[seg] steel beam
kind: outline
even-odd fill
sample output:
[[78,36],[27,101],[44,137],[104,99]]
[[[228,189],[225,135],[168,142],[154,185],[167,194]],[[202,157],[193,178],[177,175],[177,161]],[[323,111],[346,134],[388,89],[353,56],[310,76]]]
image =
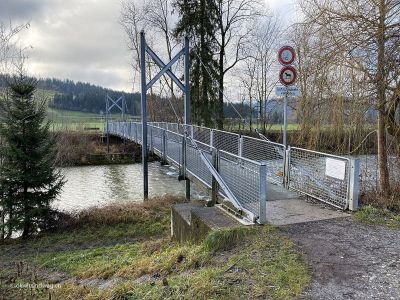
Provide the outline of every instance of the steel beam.
[[142,128],[142,155],[143,177],[143,184],[144,200],[148,200],[148,162],[147,139],[147,101],[146,94],[147,90],[146,85],[146,71],[145,64],[146,44],[144,31],[141,31],[140,36],[140,57],[141,79],[141,106]]
[[[185,131],[187,134],[188,125],[190,125],[190,92],[189,63],[189,41],[188,37],[185,37],[185,41],[184,54],[185,54],[184,59],[185,75],[184,73],[185,85],[185,96],[184,111],[185,111],[184,115]],[[190,201],[190,181],[187,177],[186,179],[185,186],[185,191],[186,199]],[[185,157],[185,169],[186,167],[186,152],[184,153]],[[185,143],[186,141],[186,133],[185,135]],[[185,176],[186,174],[186,169],[185,171]]]

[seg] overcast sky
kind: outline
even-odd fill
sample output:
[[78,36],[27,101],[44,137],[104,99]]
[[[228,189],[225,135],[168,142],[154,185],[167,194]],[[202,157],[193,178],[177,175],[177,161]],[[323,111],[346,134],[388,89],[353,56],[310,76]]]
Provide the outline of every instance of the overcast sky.
[[[32,46],[28,53],[29,58],[27,62],[30,74],[40,77],[53,77],[63,79],[67,78],[77,81],[83,81],[119,90],[131,91],[132,76],[129,64],[130,57],[127,47],[125,33],[118,22],[120,11],[120,0],[0,0],[0,20],[7,23],[11,20],[14,25],[26,22],[30,23],[30,28],[20,35],[21,45]],[[285,12],[294,13],[294,0],[265,0],[271,8],[283,15]]]

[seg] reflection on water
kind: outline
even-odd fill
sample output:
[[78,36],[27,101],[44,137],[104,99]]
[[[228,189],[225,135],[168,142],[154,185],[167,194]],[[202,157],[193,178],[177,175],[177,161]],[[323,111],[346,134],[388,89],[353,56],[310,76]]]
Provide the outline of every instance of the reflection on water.
[[[138,201],[142,201],[143,194],[142,173],[142,164],[131,164],[129,165],[115,165],[99,166],[77,167],[70,167],[61,169],[65,177],[66,181],[62,192],[55,203],[55,207],[64,210],[79,210],[96,205],[101,206],[113,202]],[[158,163],[149,163],[149,196],[162,196],[166,195],[185,196],[185,187],[184,183],[177,180],[178,174],[177,170],[169,166],[162,166]],[[191,193],[191,197],[195,199],[206,198],[205,194],[198,191],[192,186]]]

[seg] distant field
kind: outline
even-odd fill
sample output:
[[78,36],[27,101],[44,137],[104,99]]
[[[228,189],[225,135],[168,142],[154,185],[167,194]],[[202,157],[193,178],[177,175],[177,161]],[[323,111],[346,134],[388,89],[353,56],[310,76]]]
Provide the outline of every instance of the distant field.
[[[271,124],[266,126],[267,131],[282,131],[283,129],[283,124]],[[229,123],[224,125],[226,129],[234,131],[238,131],[239,130],[239,124],[229,124]],[[295,131],[300,130],[300,128],[299,124],[288,124],[288,131]],[[261,131],[262,129],[262,125],[259,125],[255,124],[253,125],[252,126],[252,130],[253,130],[257,129]],[[245,124],[243,128],[243,125],[240,125],[241,130],[249,130],[249,125]]]
[[[51,130],[56,131],[81,131],[94,132],[103,131],[105,121],[105,117],[99,114],[83,112],[63,110],[48,108],[47,116],[51,123]],[[121,118],[121,114],[110,114],[110,120],[117,120]]]

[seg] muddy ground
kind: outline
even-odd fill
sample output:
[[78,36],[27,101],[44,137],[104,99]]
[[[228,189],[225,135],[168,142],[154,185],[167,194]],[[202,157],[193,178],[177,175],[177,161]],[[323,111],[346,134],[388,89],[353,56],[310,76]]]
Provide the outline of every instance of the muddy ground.
[[310,286],[305,292],[304,299],[400,299],[400,231],[386,228],[366,225],[354,221],[351,217],[298,224],[281,227],[282,231],[290,236],[307,256],[312,274],[312,281]]

